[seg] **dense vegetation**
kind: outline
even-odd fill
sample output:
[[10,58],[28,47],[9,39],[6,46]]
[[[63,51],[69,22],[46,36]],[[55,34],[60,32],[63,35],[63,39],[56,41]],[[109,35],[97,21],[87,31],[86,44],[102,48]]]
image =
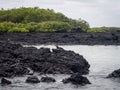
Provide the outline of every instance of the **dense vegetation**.
[[67,17],[61,13],[57,12],[59,13],[54,12],[54,10],[50,9],[39,9],[38,7],[32,8],[25,8],[24,7],[20,8],[7,10],[1,9],[0,12],[0,32],[69,32],[75,27],[79,27],[83,30],[87,32],[105,32],[109,30],[120,30],[120,27],[98,27],[90,28],[89,23],[84,20],[81,19],[77,20],[72,19]]
[[33,22],[27,23],[18,23],[8,22],[4,22],[0,23],[0,31],[3,32],[56,32],[60,31],[65,32],[69,32],[71,28],[71,26],[67,23],[63,22],[51,21],[47,21],[45,22],[37,23]]
[[81,30],[87,31],[89,28],[89,24],[85,21],[81,19],[77,20],[73,20],[73,19],[67,17],[61,13],[57,13],[50,9],[40,9],[36,7],[34,8],[22,8],[7,10],[1,9],[0,12],[0,32],[70,32],[73,27],[80,27],[83,29]]

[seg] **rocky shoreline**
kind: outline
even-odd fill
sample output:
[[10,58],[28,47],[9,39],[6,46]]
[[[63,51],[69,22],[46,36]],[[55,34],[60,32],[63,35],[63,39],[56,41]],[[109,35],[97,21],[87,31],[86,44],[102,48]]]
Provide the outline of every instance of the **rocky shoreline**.
[[[62,48],[57,46],[56,49],[52,49],[52,51],[48,48],[42,48],[38,49],[34,47],[23,47],[22,45],[18,44],[14,44],[7,42],[0,42],[0,77],[11,77],[27,75],[34,75],[34,72],[36,72],[40,74],[71,74],[78,73],[81,75],[87,74],[89,73],[89,69],[90,65],[89,64],[82,55],[80,55],[72,51],[67,51]],[[32,79],[33,81],[36,80],[37,80],[34,76]],[[3,81],[7,81],[8,80],[2,79]],[[32,70],[32,74],[31,72]],[[29,79],[28,80],[29,82]]]
[[[12,82],[2,77],[7,77],[7,78],[19,76],[30,75],[32,76],[25,81],[29,83],[49,82],[53,82],[57,81],[53,78],[49,77],[44,77],[40,80],[36,77],[34,75],[35,72],[45,75],[46,74],[68,74],[72,75],[69,78],[63,79],[62,83],[68,83],[84,85],[87,84],[91,84],[91,82],[85,77],[81,75],[87,74],[89,73],[89,69],[90,65],[89,64],[82,55],[80,55],[72,51],[67,51],[60,47],[56,46],[56,49],[52,49],[52,51],[48,48],[42,48],[38,49],[34,47],[23,47],[22,44],[25,45],[47,44],[65,44],[63,45],[70,44],[93,45],[120,45],[120,34],[119,30],[114,32],[100,33],[93,34],[89,33],[53,33],[55,34],[49,33],[0,33],[0,70],[1,84],[11,84]],[[120,70],[115,70],[115,71],[108,75],[107,78],[115,77],[119,78],[120,76]]]
[[1,44],[0,49],[0,77],[7,77],[16,75],[29,74],[30,70],[33,70],[33,72],[37,72],[45,74],[67,74],[76,73],[87,74],[89,71],[90,64],[89,66],[89,64],[82,55],[77,54],[72,51],[67,51],[59,47],[55,48],[57,49],[52,49],[52,51],[51,52],[49,48],[42,48],[38,49],[34,47],[23,47],[23,46],[19,44],[3,43],[1,41],[0,46]]
[[81,45],[120,45],[120,32],[119,30],[117,31],[102,32],[100,33],[87,33],[83,32],[73,33],[0,33],[0,40],[3,41],[7,41],[11,42],[20,43],[28,45],[47,44],[56,44],[71,45],[78,45],[76,44]]

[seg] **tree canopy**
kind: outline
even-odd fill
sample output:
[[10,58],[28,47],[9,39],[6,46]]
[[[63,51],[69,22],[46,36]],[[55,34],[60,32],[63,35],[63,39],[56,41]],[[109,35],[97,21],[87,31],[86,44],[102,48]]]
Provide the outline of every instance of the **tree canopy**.
[[82,30],[87,31],[89,29],[89,25],[86,21],[81,19],[77,20],[72,19],[67,17],[63,14],[58,12],[53,11],[55,10],[49,9],[41,9],[37,7],[33,8],[27,8],[24,7],[20,8],[7,10],[1,9],[0,12],[0,31],[5,32],[55,32],[59,31],[70,32],[70,30],[74,27],[79,27],[77,26],[81,27]]

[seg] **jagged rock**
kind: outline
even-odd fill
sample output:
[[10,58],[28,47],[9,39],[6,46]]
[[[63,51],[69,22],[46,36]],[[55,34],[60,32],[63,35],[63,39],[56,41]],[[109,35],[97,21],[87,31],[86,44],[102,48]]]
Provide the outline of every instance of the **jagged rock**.
[[72,75],[68,78],[63,80],[62,82],[66,84],[67,83],[71,83],[77,85],[82,85],[91,84],[89,80],[85,77],[84,77],[80,74],[76,73],[78,74],[74,74]]
[[52,82],[56,82],[56,80],[54,78],[50,77],[42,77],[40,81],[43,82],[48,82],[46,83]]
[[26,83],[39,83],[40,81],[38,77],[36,76],[31,76],[26,79]]
[[83,57],[83,56],[80,55],[75,53],[72,51],[67,51],[62,48],[58,47],[60,48],[54,49],[53,48],[53,52],[51,58],[48,58],[54,61],[55,64],[56,62],[57,68],[62,69],[63,66],[66,72],[66,68],[69,72],[67,72],[67,74],[73,72],[74,73],[78,73],[78,72],[82,74],[88,74],[90,65],[88,63]]
[[[8,41],[8,39],[12,41],[13,42],[22,43],[24,46],[24,44],[28,45],[32,45],[49,44],[58,44],[71,45],[72,44],[76,45],[74,44],[81,45],[120,45],[120,30],[109,30],[105,32],[93,33],[84,33],[79,27],[75,27],[74,29],[73,27],[73,33],[30,33],[32,32],[28,33],[4,33],[0,35],[0,41]],[[114,33],[114,35],[111,34]],[[82,31],[83,33],[81,33]],[[90,36],[91,35],[93,36]]]
[[[4,63],[6,64],[2,63],[4,64],[0,64],[0,68],[1,66],[0,71],[0,77],[6,77],[17,76],[21,76],[27,74],[29,72],[27,68],[23,65],[21,64],[22,65],[18,64],[14,64]],[[12,62],[11,61],[11,63],[12,63]]]
[[120,69],[113,71],[112,73],[107,76],[107,78],[120,78]]
[[2,85],[7,84],[12,84],[12,82],[4,78],[1,79],[1,84],[4,84]]
[[0,50],[0,77],[4,77],[19,76],[28,74],[32,73],[34,72],[37,72],[45,74],[67,74],[76,73],[87,74],[89,73],[89,69],[90,65],[89,64],[82,55],[76,54],[75,52],[71,51],[64,50],[63,48],[57,46],[57,49],[53,49],[52,52],[51,52],[49,48],[42,48],[38,49],[34,47],[22,47],[22,46],[18,44],[2,43],[1,41]]

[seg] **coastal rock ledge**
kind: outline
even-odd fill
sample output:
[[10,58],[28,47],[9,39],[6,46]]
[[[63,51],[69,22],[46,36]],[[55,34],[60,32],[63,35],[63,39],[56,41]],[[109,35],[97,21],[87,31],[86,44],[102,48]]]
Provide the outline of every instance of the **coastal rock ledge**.
[[52,50],[52,51],[48,48],[42,48],[38,49],[34,47],[23,47],[23,46],[19,44],[15,44],[4,42],[0,42],[0,77],[5,77],[18,76],[25,75],[29,74],[30,70],[33,70],[33,72],[37,72],[43,74],[65,74],[80,73],[81,75],[90,73],[89,72],[89,68],[90,66],[89,64],[85,59],[84,57],[72,51],[67,51],[62,48],[58,47],[57,48]]
[[120,69],[119,69],[117,70],[116,70],[111,73],[106,77],[108,78],[120,78]]

